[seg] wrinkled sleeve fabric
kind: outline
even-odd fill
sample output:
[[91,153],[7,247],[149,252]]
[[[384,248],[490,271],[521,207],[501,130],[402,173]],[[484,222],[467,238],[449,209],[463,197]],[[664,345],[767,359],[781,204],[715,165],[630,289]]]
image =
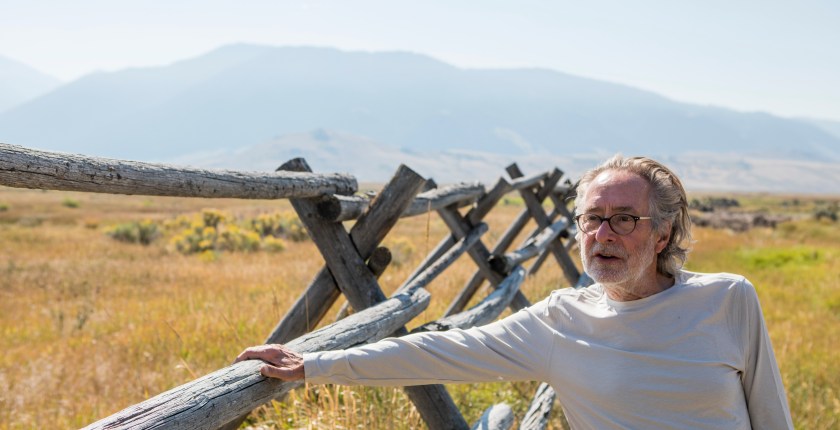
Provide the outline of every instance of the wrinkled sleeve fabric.
[[[348,385],[400,386],[432,384],[524,380],[543,380],[546,376],[553,342],[550,328],[541,320],[545,312],[546,300],[526,309],[522,310],[504,319],[485,326],[467,329],[413,334],[398,338],[388,338],[378,342],[345,350],[303,354],[306,380],[312,383],[332,383]],[[546,342],[533,342],[543,336]]]
[[754,429],[794,429],[784,387],[755,289],[751,283],[744,279],[740,286],[743,308],[741,330],[744,343],[744,369],[742,375],[742,382],[751,424]]

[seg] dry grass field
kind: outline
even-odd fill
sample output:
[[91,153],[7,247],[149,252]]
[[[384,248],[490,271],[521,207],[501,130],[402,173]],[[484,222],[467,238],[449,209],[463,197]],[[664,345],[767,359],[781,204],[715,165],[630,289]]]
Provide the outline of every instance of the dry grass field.
[[[262,341],[324,263],[310,241],[291,241],[230,251],[178,252],[173,232],[162,227],[178,219],[199,218],[206,207],[224,213],[230,225],[244,225],[261,215],[291,211],[287,202],[154,198],[0,188],[0,429],[78,428],[160,392],[226,365],[245,347]],[[739,272],[756,284],[780,365],[797,429],[829,429],[840,425],[840,222],[811,217],[819,198],[778,196],[742,195],[742,209],[795,213],[797,217],[774,228],[756,228],[740,233],[702,228],[695,231],[697,242],[687,264],[690,270]],[[264,406],[249,418],[248,425],[266,428],[416,428],[422,423],[399,389],[384,389],[313,386],[293,393],[285,402]],[[404,219],[386,240],[396,258],[380,280],[386,292],[395,289],[447,232],[442,222],[434,215]],[[491,404],[505,399],[521,418],[537,383],[450,386],[450,391],[471,423]],[[436,319],[475,269],[465,257],[429,287],[434,300],[422,319]],[[116,226],[146,220],[161,226],[160,236],[148,245],[118,241],[106,234]],[[539,275],[528,280],[522,289],[533,301],[566,284],[555,264],[549,260]],[[485,243],[492,244],[521,208],[515,198],[491,212]],[[564,427],[558,411],[552,422],[553,429]]]

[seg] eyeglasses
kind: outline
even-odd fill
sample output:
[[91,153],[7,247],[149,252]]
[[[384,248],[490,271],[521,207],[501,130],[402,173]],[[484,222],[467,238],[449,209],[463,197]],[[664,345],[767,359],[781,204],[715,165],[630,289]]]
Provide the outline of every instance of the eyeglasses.
[[575,216],[575,220],[580,230],[584,233],[589,234],[595,232],[601,225],[606,220],[611,229],[618,235],[626,235],[632,233],[635,229],[637,221],[642,220],[649,220],[653,218],[649,217],[641,217],[628,214],[619,213],[606,218],[592,213],[586,213]]

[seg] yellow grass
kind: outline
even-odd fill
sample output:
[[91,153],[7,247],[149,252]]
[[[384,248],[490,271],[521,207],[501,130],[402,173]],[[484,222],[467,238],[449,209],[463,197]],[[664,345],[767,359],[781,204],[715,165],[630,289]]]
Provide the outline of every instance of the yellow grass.
[[[228,364],[243,347],[262,342],[324,262],[310,242],[287,242],[285,251],[185,256],[169,248],[162,238],[147,246],[118,242],[104,234],[108,227],[124,222],[148,219],[160,222],[207,208],[218,208],[242,220],[290,208],[287,202],[154,198],[0,188],[0,381],[0,429],[80,427],[158,393]],[[758,289],[798,428],[832,428],[840,424],[840,367],[836,346],[840,341],[840,232],[838,223],[802,221],[784,224],[775,230],[758,229],[738,234],[717,230],[696,230],[697,243],[687,266],[694,271],[734,271],[748,276]],[[413,428],[422,422],[400,390],[320,386],[294,392],[286,402],[264,406],[252,414],[248,424],[272,428]],[[403,220],[384,242],[393,249],[395,260],[380,280],[387,293],[395,289],[447,232],[442,222],[434,215]],[[470,423],[491,403],[506,400],[521,418],[537,383],[449,386],[450,391]],[[429,287],[434,301],[414,325],[438,318],[473,272],[475,267],[466,256]],[[528,280],[523,290],[533,301],[566,284],[555,262],[548,260],[539,275]],[[485,243],[493,244],[522,207],[513,199],[491,212]],[[564,426],[558,411],[551,424],[555,429]],[[327,315],[330,322],[340,303]]]

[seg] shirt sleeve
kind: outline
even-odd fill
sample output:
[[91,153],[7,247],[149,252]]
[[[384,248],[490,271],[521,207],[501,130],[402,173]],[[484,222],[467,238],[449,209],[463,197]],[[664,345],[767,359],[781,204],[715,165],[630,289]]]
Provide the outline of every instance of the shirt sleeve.
[[766,326],[755,289],[749,281],[743,280],[742,290],[744,306],[743,311],[746,320],[742,325],[743,338],[745,342],[745,361],[742,381],[749,414],[752,427],[759,429],[794,429],[785,392]]
[[[332,383],[348,385],[404,386],[429,384],[529,380],[542,380],[546,377],[552,344],[550,329],[541,319],[546,300],[506,318],[485,326],[461,330],[457,329],[443,332],[430,332],[413,334],[398,338],[388,338],[375,343],[344,350],[303,354],[306,380],[313,383]],[[545,335],[544,342],[534,341]]]

